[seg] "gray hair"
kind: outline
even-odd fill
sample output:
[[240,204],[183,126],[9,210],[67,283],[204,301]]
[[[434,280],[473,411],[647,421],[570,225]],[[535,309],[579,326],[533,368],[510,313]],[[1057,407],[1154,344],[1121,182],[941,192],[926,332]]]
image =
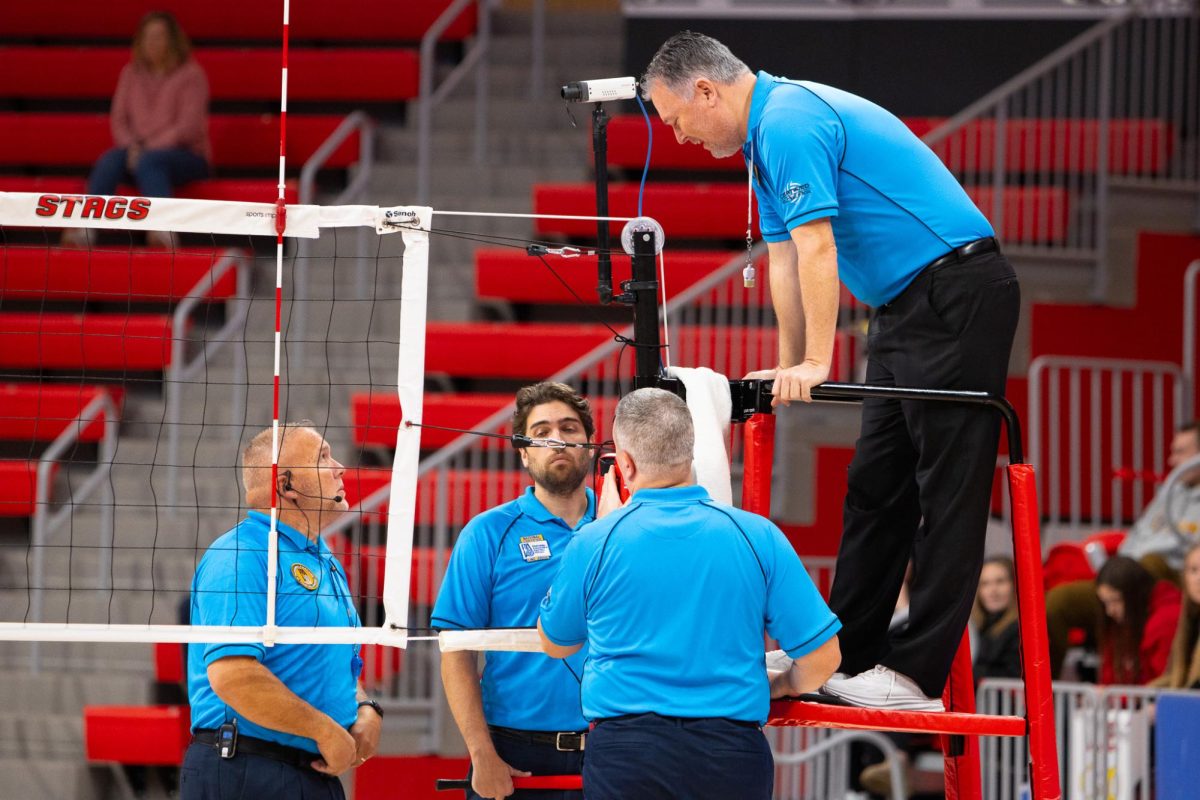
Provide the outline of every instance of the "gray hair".
[[673,393],[658,388],[644,388],[625,395],[617,405],[613,427],[613,435],[620,449],[629,452],[640,469],[652,472],[665,468],[675,468],[691,463],[694,456],[694,428],[691,414],[685,402]]
[[722,84],[731,84],[750,72],[746,64],[731,53],[728,47],[712,37],[690,31],[683,31],[669,38],[658,50],[651,60],[641,81],[643,98],[648,99],[652,82],[658,81],[688,101],[692,97],[694,80],[699,77],[705,77]]

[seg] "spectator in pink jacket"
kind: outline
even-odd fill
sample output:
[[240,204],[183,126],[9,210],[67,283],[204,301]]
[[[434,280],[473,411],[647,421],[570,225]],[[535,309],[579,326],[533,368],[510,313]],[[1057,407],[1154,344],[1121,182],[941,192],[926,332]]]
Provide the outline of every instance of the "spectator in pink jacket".
[[172,14],[156,10],[143,17],[133,41],[131,62],[124,67],[119,78],[110,113],[114,147],[103,154],[95,164],[88,181],[88,194],[114,195],[120,183],[133,182],[142,196],[171,197],[178,186],[208,176],[211,153],[208,135],[208,83],[202,68],[191,57],[189,40]]

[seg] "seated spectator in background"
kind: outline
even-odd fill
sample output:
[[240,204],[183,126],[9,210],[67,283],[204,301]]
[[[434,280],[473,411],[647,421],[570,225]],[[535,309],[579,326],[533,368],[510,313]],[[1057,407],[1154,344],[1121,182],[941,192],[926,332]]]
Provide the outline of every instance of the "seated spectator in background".
[[1101,684],[1143,685],[1149,683],[1164,672],[1180,612],[1180,591],[1171,581],[1158,580],[1134,559],[1118,555],[1110,559],[1101,569],[1095,581],[1095,591],[1105,613],[1100,628]]
[[[211,155],[208,133],[208,83],[203,69],[191,57],[189,40],[172,14],[158,10],[144,15],[133,41],[131,62],[121,71],[109,115],[115,145],[99,157],[88,179],[88,194],[113,195],[121,182],[134,182],[140,194],[151,197],[170,197],[179,185],[207,177]],[[65,240],[70,244],[85,244],[86,236],[78,229]],[[169,238],[159,235],[151,237],[150,244],[169,245]]]
[[[1165,517],[1166,493],[1160,488],[1130,530],[1117,553],[1136,560],[1154,577],[1179,584],[1179,576],[1187,547],[1171,529]],[[1092,580],[1081,580],[1057,585],[1047,593],[1046,602],[1051,669],[1054,679],[1060,678],[1072,628],[1085,630],[1088,642],[1095,642],[1103,615]],[[1184,529],[1200,529],[1200,472],[1184,476],[1181,486],[1172,497],[1174,515]],[[1200,421],[1192,421],[1178,430],[1172,440],[1167,461],[1168,467],[1173,470],[1188,460],[1200,454]]]
[[1165,673],[1152,685],[1172,689],[1200,689],[1200,545],[1195,545],[1187,552],[1183,574],[1183,597],[1182,606]]
[[1015,586],[1013,560],[1003,556],[993,556],[985,560],[981,573],[976,598],[971,614],[972,632],[973,672],[976,683],[986,678],[1018,678],[1022,677],[1019,642],[1018,613]]

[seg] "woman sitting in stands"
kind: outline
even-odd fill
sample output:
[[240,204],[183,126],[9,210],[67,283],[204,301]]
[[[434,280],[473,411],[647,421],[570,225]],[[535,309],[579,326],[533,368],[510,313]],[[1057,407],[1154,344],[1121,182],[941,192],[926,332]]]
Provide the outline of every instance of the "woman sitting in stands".
[[[99,157],[88,179],[88,194],[113,195],[122,182],[132,182],[142,196],[171,197],[176,187],[209,175],[210,147],[208,132],[208,84],[204,71],[191,56],[189,40],[172,14],[156,10],[143,17],[132,43],[132,61],[121,71],[109,117],[115,146]],[[84,244],[87,237],[78,229],[67,237],[68,244]],[[169,239],[161,234],[150,236],[151,245],[169,245]]]
[[1171,648],[1165,673],[1152,684],[1156,686],[1171,689],[1200,689],[1200,544],[1193,546],[1186,554],[1183,573],[1183,596],[1182,607]]
[[971,616],[973,671],[976,683],[986,678],[1021,678],[1021,672],[1017,603],[1016,599],[1013,560],[1003,556],[992,556],[985,561],[981,572],[976,597]]
[[1105,613],[1100,628],[1101,684],[1147,685],[1164,672],[1180,612],[1180,590],[1170,581],[1158,581],[1136,561],[1124,556],[1114,556],[1105,563],[1096,577],[1096,593]]

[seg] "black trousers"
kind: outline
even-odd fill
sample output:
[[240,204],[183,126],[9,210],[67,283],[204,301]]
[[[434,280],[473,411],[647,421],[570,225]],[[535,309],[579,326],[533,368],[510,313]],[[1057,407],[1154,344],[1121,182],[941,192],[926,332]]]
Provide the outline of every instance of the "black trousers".
[[[849,471],[843,530],[830,604],[845,626],[839,634],[843,672],[855,675],[880,663],[915,680],[927,695],[940,697],[969,615],[981,567],[1000,427],[1000,417],[989,407],[874,399],[863,404],[861,433]],[[1004,392],[1011,346],[1019,314],[1019,286],[1011,266],[1000,252],[990,252],[924,270],[894,301],[873,311],[869,327],[867,383],[872,385]],[[910,623],[906,630],[889,638],[888,627],[910,557],[914,568],[910,589]]]
[[771,800],[774,776],[773,756],[762,730],[753,724],[718,718],[690,719],[641,714],[598,722],[587,742],[587,757],[583,766],[584,796],[590,800]]
[[313,770],[255,754],[241,753],[230,759],[221,759],[215,747],[193,743],[188,747],[180,773],[180,800],[346,800],[340,779]]

